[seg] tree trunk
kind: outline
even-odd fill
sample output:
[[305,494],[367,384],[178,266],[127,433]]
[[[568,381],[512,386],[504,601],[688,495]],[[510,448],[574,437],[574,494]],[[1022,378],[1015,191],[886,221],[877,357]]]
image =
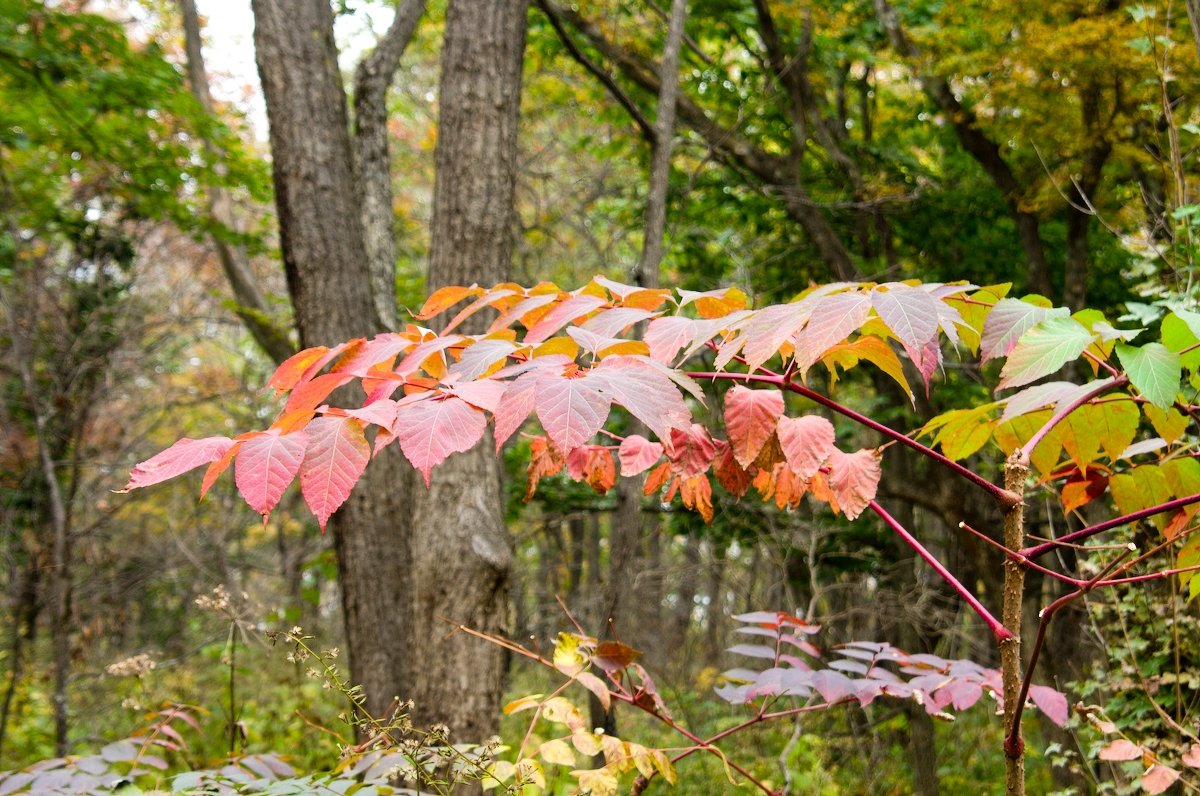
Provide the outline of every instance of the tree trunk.
[[[454,742],[479,742],[497,732],[504,658],[502,649],[453,630],[446,620],[488,633],[503,633],[507,617],[507,581],[513,558],[503,519],[499,468],[489,440],[472,451],[453,456],[434,473],[430,491],[418,490],[412,510],[413,617],[412,656],[408,669],[418,722],[441,722],[450,727]],[[450,284],[494,284],[506,279],[510,270],[516,224],[514,196],[517,173],[517,136],[525,35],[527,0],[481,3],[470,0],[450,0],[441,63],[439,136],[437,144],[428,292]]]
[[[377,324],[355,185],[345,100],[332,32],[332,13],[327,0],[254,0],[256,56],[268,112],[274,183],[282,253],[302,346],[330,344],[382,331]],[[378,716],[401,690],[401,664],[410,650],[406,621],[407,576],[410,570],[403,523],[408,514],[407,477],[397,454],[376,459],[333,521],[351,676],[366,692],[368,709]]]
[[[214,233],[212,242],[236,303],[234,311],[260,348],[276,363],[282,362],[295,351],[287,330],[272,322],[270,309],[255,277],[245,247],[230,243]],[[201,28],[195,0],[179,0],[183,19],[188,77],[192,92],[202,107],[211,115],[214,109],[203,58]],[[235,227],[233,204],[228,192],[217,184],[208,187],[208,207],[214,221],[229,230]],[[207,140],[204,145],[210,154],[215,154],[215,148]]]
[[395,328],[397,324],[395,292],[395,269],[396,263],[395,228],[387,123],[387,93],[404,52],[424,11],[426,0],[408,0],[398,9],[391,25],[372,53],[361,61],[355,72],[353,146],[356,180],[362,195],[361,210],[368,270],[371,280],[377,324],[384,328]]

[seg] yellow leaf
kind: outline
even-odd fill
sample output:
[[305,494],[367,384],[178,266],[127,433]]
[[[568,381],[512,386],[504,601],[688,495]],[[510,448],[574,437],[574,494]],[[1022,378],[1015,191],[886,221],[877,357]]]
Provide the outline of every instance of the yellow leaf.
[[540,763],[531,758],[526,758],[519,761],[516,765],[516,782],[519,784],[533,784],[540,788],[545,789],[546,783],[543,769]]
[[552,658],[555,666],[561,673],[572,676],[581,671],[588,665],[589,657],[580,648],[584,638],[577,635],[568,633],[560,633],[557,640]]
[[602,749],[599,736],[593,733],[580,730],[573,733],[571,737],[572,742],[575,747],[581,754],[592,757],[600,753]]
[[572,730],[586,729],[586,722],[577,707],[564,697],[552,697],[542,704],[542,716],[551,722],[564,724]]
[[503,714],[508,715],[537,707],[540,703],[543,694],[534,694],[514,700],[503,707]]
[[575,754],[567,743],[559,738],[543,742],[539,748],[538,753],[545,762],[558,765],[569,766],[575,765],[576,759]]
[[571,337],[563,336],[550,338],[533,349],[532,356],[544,356],[556,354],[562,354],[574,359],[579,351],[579,346]]
[[622,355],[642,355],[649,356],[649,347],[644,341],[636,340],[622,340],[599,350],[598,354],[601,359],[611,356]]
[[588,793],[592,796],[618,796],[618,778],[616,772],[606,766],[600,769],[592,770],[576,770],[571,772],[579,781],[579,788],[581,793]]

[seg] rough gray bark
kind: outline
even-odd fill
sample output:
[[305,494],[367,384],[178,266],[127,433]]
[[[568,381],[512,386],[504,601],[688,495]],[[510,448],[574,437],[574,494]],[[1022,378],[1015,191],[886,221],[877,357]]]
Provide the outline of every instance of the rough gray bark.
[[396,258],[394,213],[387,128],[387,93],[404,52],[414,33],[426,6],[426,0],[407,0],[397,10],[392,23],[373,51],[360,62],[355,71],[353,145],[356,178],[362,197],[361,207],[364,242],[375,305],[376,323],[383,328],[395,328],[397,324],[395,293],[395,272]]
[[[479,742],[497,730],[504,658],[502,649],[453,630],[452,622],[490,633],[504,632],[507,612],[507,581],[513,558],[502,518],[499,468],[491,444],[486,441],[473,451],[453,456],[434,473],[430,491],[418,490],[412,509],[413,646],[408,676],[419,722],[442,722],[451,728],[454,742]],[[481,3],[470,0],[450,0],[441,63],[439,129],[427,291],[451,284],[494,284],[506,279],[510,269],[516,225],[514,196],[517,173],[517,137],[526,23],[527,0]]]
[[[332,14],[327,0],[254,0],[256,57],[267,105],[281,248],[302,346],[331,344],[381,331],[377,323],[354,178],[345,99],[332,31]],[[380,715],[394,696],[401,693],[401,665],[409,651],[406,596],[408,569],[403,522],[407,516],[406,475],[398,455],[376,459],[333,522],[352,679],[366,689],[368,709]]]
[[[214,233],[211,239],[235,300],[234,311],[263,352],[278,364],[295,352],[288,330],[273,322],[270,309],[255,277],[245,248],[229,242]],[[188,77],[192,93],[208,114],[215,112],[203,58],[201,28],[195,0],[179,0],[183,21]],[[224,228],[231,229],[235,227],[233,204],[228,192],[215,185],[208,188],[208,207],[213,220]],[[212,154],[216,153],[211,142],[205,141],[205,147]]]

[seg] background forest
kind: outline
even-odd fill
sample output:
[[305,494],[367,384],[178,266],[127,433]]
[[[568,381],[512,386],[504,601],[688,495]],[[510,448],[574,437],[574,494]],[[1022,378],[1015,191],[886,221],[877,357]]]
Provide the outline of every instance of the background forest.
[[[551,282],[570,290],[599,275],[647,289],[717,290],[757,307],[789,301],[816,283],[920,281],[1012,286],[1084,317],[1177,334],[1186,370],[1197,370],[1196,331],[1171,331],[1169,320],[1200,309],[1200,1],[996,1],[557,0],[252,0],[257,83],[229,70],[231,19],[251,19],[237,0],[0,0],[0,772],[0,793],[141,791],[395,793],[397,757],[342,755],[371,734],[344,719],[368,713],[416,728],[422,747],[500,743],[499,761],[543,737],[514,699],[557,692],[562,678],[454,626],[505,636],[558,661],[566,631],[635,647],[670,711],[703,739],[738,725],[748,714],[714,694],[738,658],[740,614],[781,610],[820,625],[823,647],[860,639],[997,668],[1000,658],[983,622],[883,522],[868,514],[852,524],[817,505],[713,492],[708,516],[643,496],[641,480],[547,474],[527,489],[530,438],[453,457],[425,484],[399,456],[379,457],[325,531],[290,489],[264,522],[225,477],[198,503],[195,477],[120,495],[132,467],[179,440],[267,426],[283,403],[266,388],[276,367],[303,349],[406,328],[432,291],[448,285]],[[1195,792],[1200,756],[1176,782],[1145,776],[1158,756],[1194,754],[1200,725],[1198,581],[1168,577],[1084,596],[1052,623],[1035,677],[1078,706],[1063,727],[1042,713],[1026,717],[1030,793]],[[736,732],[721,749],[775,792],[806,794],[1003,792],[1003,725],[986,703],[945,718],[908,699],[798,714]],[[889,450],[878,496],[982,602],[999,606],[1004,557],[959,525],[999,530],[997,507],[899,446]],[[872,419],[904,431],[989,401],[1000,366],[949,357],[933,388],[906,395],[894,379],[833,367],[810,379]],[[1111,516],[1107,473],[1083,465],[1067,490],[1047,474],[1025,492],[1025,519],[1031,536],[1049,538]],[[674,755],[681,739],[630,705],[610,711],[582,688],[570,695],[592,728]],[[972,446],[971,412],[942,421],[941,449],[998,483],[1005,444],[999,433]],[[680,761],[676,793],[753,792],[719,755]],[[1146,420],[1177,458],[1194,459],[1200,432],[1190,416],[1147,408]],[[584,748],[556,762],[543,743],[541,786],[556,794],[588,786]],[[1030,571],[1026,626],[1070,587]],[[1072,547],[1059,549],[1057,566],[1083,579],[1096,575]],[[1145,543],[1164,527],[1134,523],[1106,544]],[[1165,552],[1171,567],[1200,563],[1200,546],[1182,544]],[[646,433],[638,418],[622,415],[623,434]],[[1171,485],[1170,495],[1200,493],[1197,481]],[[704,383],[712,407],[727,387]],[[1091,379],[1069,362],[1068,380]]]

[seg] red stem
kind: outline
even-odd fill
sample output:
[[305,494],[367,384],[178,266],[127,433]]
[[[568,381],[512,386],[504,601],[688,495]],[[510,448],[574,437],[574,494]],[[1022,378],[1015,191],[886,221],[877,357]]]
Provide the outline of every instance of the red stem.
[[1052,431],[1057,424],[1088,402],[1113,389],[1128,384],[1128,377],[1123,374],[1103,383],[1066,405],[1059,407],[1046,422],[1021,448],[1019,453],[1021,465],[1028,467],[1033,449]]
[[1026,558],[1036,558],[1063,544],[1067,544],[1091,537],[1107,530],[1159,514],[1200,502],[1200,492],[1111,519],[1068,534],[1063,537],[1020,550],[1017,554]]
[[868,505],[880,518],[932,567],[951,587],[985,622],[998,642],[1012,638],[1013,634],[983,606],[965,586],[903,526],[873,499]]

